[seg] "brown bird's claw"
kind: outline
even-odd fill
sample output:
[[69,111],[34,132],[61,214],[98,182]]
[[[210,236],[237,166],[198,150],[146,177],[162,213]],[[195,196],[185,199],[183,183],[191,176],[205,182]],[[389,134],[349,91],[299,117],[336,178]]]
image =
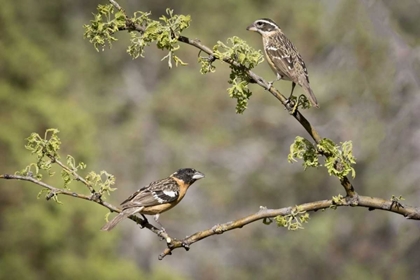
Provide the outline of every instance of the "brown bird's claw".
[[290,97],[289,100],[288,98],[284,104],[289,112],[291,114],[289,115],[294,115],[296,111],[298,108],[298,101],[294,102]]
[[289,98],[290,99],[286,99],[286,102],[284,104],[286,108],[285,109],[292,115],[294,110],[292,109],[294,109],[294,105],[295,105],[293,101]]
[[273,85],[274,81],[270,81],[272,82],[268,82],[268,87],[265,89],[269,91]]

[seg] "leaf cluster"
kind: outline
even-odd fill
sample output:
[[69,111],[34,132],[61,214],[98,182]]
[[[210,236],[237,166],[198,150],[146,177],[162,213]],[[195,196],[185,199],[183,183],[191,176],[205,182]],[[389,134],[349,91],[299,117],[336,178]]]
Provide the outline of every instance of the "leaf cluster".
[[352,150],[352,142],[348,141],[344,142],[339,145],[335,144],[331,139],[323,138],[316,146],[304,137],[297,136],[290,147],[290,152],[288,156],[289,162],[297,162],[297,159],[302,159],[304,168],[323,166],[319,161],[319,157],[322,155],[326,156],[324,165],[327,169],[328,173],[341,179],[350,174],[354,178],[356,174],[353,166],[356,162]]
[[[175,15],[171,9],[166,9],[166,15],[161,16],[157,21],[150,18],[151,13],[138,11],[134,13],[133,17],[128,18],[122,9],[115,12],[115,7],[111,4],[107,5],[99,5],[97,9],[99,13],[95,14],[89,25],[84,25],[85,31],[84,36],[93,44],[96,49],[102,48],[102,51],[107,43],[111,47],[113,42],[118,40],[114,35],[118,30],[128,30],[131,34],[130,44],[127,51],[134,59],[144,55],[144,48],[155,42],[157,48],[169,52],[161,60],[167,59],[169,68],[172,68],[172,62],[175,62],[175,66],[182,65],[187,65],[174,53],[180,48],[178,40],[181,33],[190,26],[191,18],[189,15]],[[214,56],[208,58],[199,56],[198,60],[201,65],[200,72],[203,74],[215,71],[214,60],[217,59],[229,62],[231,72],[228,83],[231,85],[227,90],[230,97],[237,100],[236,113],[243,113],[247,107],[248,101],[252,93],[248,87],[250,80],[247,72],[263,61],[263,56],[260,50],[258,51],[252,48],[243,40],[236,36],[227,39],[227,44],[220,41],[213,47]]]
[[277,216],[275,219],[276,222],[279,227],[285,227],[289,230],[295,231],[294,230],[304,229],[303,225],[301,224],[306,223],[307,223],[309,219],[309,213],[300,208],[300,207],[297,206],[292,209],[290,214]]
[[[252,93],[249,89],[248,86],[250,82],[248,71],[252,69],[262,62],[264,61],[263,56],[260,50],[256,50],[251,47],[243,40],[235,36],[227,39],[227,45],[220,41],[219,40],[213,48],[214,55],[216,59],[238,63],[229,63],[231,71],[228,82],[231,86],[227,90],[231,98],[235,98],[237,100],[236,113],[243,113],[247,107],[248,101]],[[201,73],[206,73],[206,68],[211,70],[205,60],[199,59],[201,63]]]
[[158,49],[168,51],[168,54],[161,59],[163,60],[167,59],[169,68],[172,68],[172,62],[175,62],[175,66],[182,65],[187,65],[174,53],[179,49],[178,38],[181,33],[190,26],[191,18],[189,15],[175,15],[171,9],[166,10],[167,16],[163,15],[157,21],[150,18],[151,13],[138,11],[134,13],[133,17],[128,18],[122,9],[115,12],[115,7],[111,4],[106,5],[99,5],[97,9],[98,13],[94,15],[94,19],[90,21],[90,25],[84,25],[85,30],[84,37],[88,39],[94,46],[97,51],[100,47],[103,51],[106,44],[112,47],[112,43],[118,39],[113,35],[120,30],[126,30],[130,32],[131,36],[130,44],[127,51],[133,59],[143,56],[145,47],[149,46],[151,43],[155,43]]
[[42,177],[40,170],[48,171],[51,177],[55,174],[51,170],[52,164],[55,160],[60,158],[58,151],[60,149],[61,141],[57,135],[60,132],[56,129],[47,129],[45,133],[43,139],[38,133],[33,133],[26,139],[28,143],[24,146],[28,150],[32,152],[30,153],[36,155],[36,162],[29,164],[26,168],[19,172],[16,172],[21,175],[32,176],[40,180]]
[[113,42],[118,40],[114,36],[115,33],[120,30],[125,28],[126,24],[126,17],[123,11],[117,11],[115,14],[115,9],[113,5],[109,4],[105,5],[98,5],[97,9],[98,13],[94,14],[94,19],[90,21],[90,25],[84,25],[85,32],[84,33],[84,37],[90,41],[93,45],[98,52],[100,47],[103,52],[106,44],[111,48]]
[[89,172],[85,179],[95,190],[99,187],[99,193],[102,194],[106,192],[109,196],[111,192],[116,190],[116,188],[111,188],[111,186],[115,184],[115,177],[111,174],[105,171],[100,171],[102,172],[98,173],[97,173],[93,171]]
[[136,25],[144,26],[144,31],[140,33],[132,32],[131,35],[131,44],[128,49],[128,53],[134,58],[143,57],[144,48],[154,42],[155,42],[158,49],[165,50],[169,53],[161,59],[163,60],[167,59],[169,68],[172,68],[172,61],[175,61],[175,66],[182,65],[187,65],[174,53],[179,49],[178,38],[181,33],[190,26],[191,18],[189,15],[175,15],[171,9],[166,9],[167,16],[164,15],[159,18],[159,21],[151,20],[149,17],[150,13],[136,12],[130,21]]
[[[75,180],[80,181],[90,189],[92,193],[99,187],[98,193],[102,195],[105,191],[109,196],[109,192],[117,189],[110,187],[115,184],[115,177],[104,170],[99,173],[92,171],[83,179],[77,172],[86,168],[86,164],[82,162],[77,163],[73,156],[67,155],[66,160],[66,164],[59,162],[60,156],[58,152],[62,143],[58,136],[59,130],[55,129],[47,129],[43,137],[36,133],[32,133],[27,139],[27,143],[24,147],[36,155],[36,162],[31,163],[21,171],[15,172],[19,175],[35,177],[38,181],[42,179],[42,175],[41,171],[47,171],[50,177],[56,174],[52,170],[53,165],[56,164],[61,168],[61,177],[64,183],[64,188],[68,189],[71,182]],[[44,190],[40,192],[47,191],[47,197],[52,196],[59,203],[56,194],[52,194],[50,190]]]

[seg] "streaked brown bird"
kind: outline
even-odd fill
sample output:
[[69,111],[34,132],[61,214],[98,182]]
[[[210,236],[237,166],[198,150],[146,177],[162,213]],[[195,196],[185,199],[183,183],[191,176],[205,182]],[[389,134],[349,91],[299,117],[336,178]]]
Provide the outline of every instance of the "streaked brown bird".
[[107,231],[111,230],[123,219],[138,213],[142,215],[144,219],[146,219],[144,215],[153,215],[156,222],[161,226],[163,231],[165,230],[158,220],[160,214],[174,207],[182,200],[190,186],[196,181],[204,177],[204,174],[192,168],[183,168],[170,175],[169,177],[153,182],[146,186],[138,190],[121,203],[123,211],[102,227],[102,230]]
[[[283,79],[286,80],[292,81],[292,88],[289,100],[292,95],[296,84],[302,87],[307,94],[312,105],[312,106],[319,107],[317,100],[310,86],[308,72],[304,61],[294,45],[284,34],[277,24],[270,19],[264,18],[255,21],[251,25],[247,27],[247,30],[257,32],[262,35],[264,51],[268,62],[277,77],[276,81]],[[271,86],[273,82],[270,82],[270,88]]]

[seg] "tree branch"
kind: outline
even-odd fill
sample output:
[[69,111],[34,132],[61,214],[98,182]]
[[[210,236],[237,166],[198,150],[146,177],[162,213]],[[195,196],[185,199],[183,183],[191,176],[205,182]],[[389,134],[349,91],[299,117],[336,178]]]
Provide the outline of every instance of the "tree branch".
[[[162,233],[160,229],[155,227],[144,220],[136,216],[130,216],[129,218],[141,226],[150,230],[159,237],[165,240],[167,247],[159,256],[160,261],[166,256],[172,254],[172,251],[178,248],[183,248],[189,251],[190,245],[195,243],[210,236],[222,234],[225,232],[240,228],[256,221],[283,216],[291,215],[294,208],[302,212],[315,212],[319,210],[331,208],[333,209],[344,206],[360,207],[364,207],[370,210],[382,210],[391,212],[402,215],[409,219],[420,220],[420,208],[413,207],[399,203],[397,200],[385,200],[381,198],[377,198],[365,196],[358,196],[356,200],[342,199],[337,202],[334,200],[324,200],[301,204],[294,207],[288,207],[277,209],[267,209],[263,207],[256,213],[239,219],[222,224],[218,224],[208,229],[197,232],[183,239],[179,240],[171,237],[165,232]],[[36,179],[30,176],[25,176],[5,174],[0,176],[0,179],[11,179],[27,181],[40,186],[51,191],[55,195],[61,194],[97,203],[108,209],[112,212],[121,212],[121,210],[111,204],[104,201],[99,197],[94,195],[87,196],[66,190],[57,188]],[[48,195],[47,199],[53,197]]]
[[358,203],[356,205],[351,202],[345,201],[339,204],[334,203],[333,200],[324,200],[301,204],[294,207],[288,207],[277,209],[261,209],[256,213],[237,220],[213,226],[212,228],[195,233],[181,240],[173,240],[163,252],[159,256],[160,260],[171,253],[175,249],[183,247],[188,250],[190,245],[201,240],[214,235],[221,234],[228,231],[241,228],[256,221],[274,217],[290,215],[293,209],[296,207],[306,212],[314,212],[325,209],[346,206],[356,207],[355,206],[368,208],[369,211],[376,210],[384,210],[402,215],[408,219],[420,220],[420,208],[413,207],[401,204],[394,201],[365,196],[358,196]]

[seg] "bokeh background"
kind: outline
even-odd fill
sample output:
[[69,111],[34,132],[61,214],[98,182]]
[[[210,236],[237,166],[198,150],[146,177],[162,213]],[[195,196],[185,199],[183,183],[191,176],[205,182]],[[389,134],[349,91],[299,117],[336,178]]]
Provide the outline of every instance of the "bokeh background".
[[[303,171],[300,163],[290,164],[286,161],[290,145],[297,135],[309,137],[303,129],[270,94],[255,85],[248,108],[243,115],[235,115],[235,102],[227,94],[228,67],[216,61],[217,73],[201,75],[197,63],[198,50],[181,45],[180,57],[190,65],[169,70],[166,63],[160,61],[165,54],[152,46],[146,50],[146,57],[132,60],[125,52],[130,36],[122,32],[110,51],[98,52],[83,37],[83,24],[87,24],[100,1],[85,0],[35,1],[1,1],[0,25],[0,173],[12,173],[34,160],[24,148],[25,138],[32,132],[43,133],[47,127],[58,128],[63,142],[61,155],[71,154],[88,165],[88,170],[106,170],[116,176],[118,189],[107,201],[117,204],[137,189],[151,181],[167,176],[180,167],[193,167],[205,173],[207,177],[194,185],[182,203],[160,219],[170,234],[179,238],[258,211],[259,206],[278,208],[328,198],[343,192],[338,180],[329,176],[324,168]],[[160,262],[156,258],[165,246],[156,236],[127,220],[109,234],[100,231],[107,210],[95,204],[62,197],[62,205],[36,198],[40,188],[25,182],[0,181],[0,279],[337,279],[420,279],[420,253],[419,222],[381,211],[370,212],[361,208],[343,208],[314,213],[303,231],[292,232],[259,222],[194,244],[189,252],[178,250]],[[322,107],[303,112],[321,134],[337,142],[352,140],[357,161],[355,187],[360,194],[388,198],[392,195],[403,195],[407,204],[420,206],[419,180],[420,172],[420,47],[420,4],[417,0],[258,1],[128,0],[119,2],[130,14],[138,10],[151,11],[156,20],[169,6],[177,13],[191,14],[193,21],[185,35],[211,46],[234,35],[242,38],[255,48],[261,49],[261,37],[244,29],[256,19],[266,16],[275,20],[300,51],[307,64],[313,89]],[[264,62],[255,71],[268,81],[275,77]],[[275,86],[287,95],[291,86],[289,82],[278,82]],[[85,187],[72,184],[73,191],[86,192]],[[50,183],[61,187],[60,179],[50,179]]]

